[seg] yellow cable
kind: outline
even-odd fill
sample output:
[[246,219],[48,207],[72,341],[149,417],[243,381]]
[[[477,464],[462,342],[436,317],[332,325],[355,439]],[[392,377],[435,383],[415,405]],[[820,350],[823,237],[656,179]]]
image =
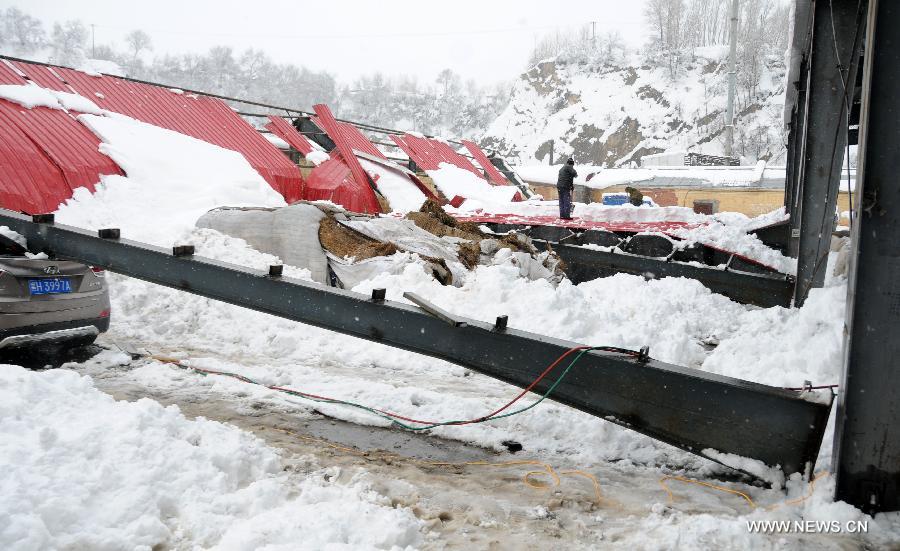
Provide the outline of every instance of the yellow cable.
[[566,471],[561,471],[560,474],[566,476],[581,476],[587,478],[591,481],[594,488],[595,493],[596,497],[596,503],[599,505],[603,498],[601,494],[600,484],[594,475],[580,470],[568,470]]
[[797,498],[780,503],[775,504],[766,508],[767,511],[774,510],[787,505],[795,505],[807,500],[813,495],[816,482],[821,478],[824,478],[832,473],[826,471],[821,472],[812,479],[809,484],[809,492],[804,496],[800,498]]
[[674,495],[667,485],[664,483],[668,480],[674,480],[686,483],[699,485],[735,495],[739,495],[747,501],[751,508],[755,509],[757,506],[749,496],[745,493],[709,483],[697,480],[690,479],[678,476],[665,476],[659,480],[659,483],[668,495],[669,502],[674,502]]

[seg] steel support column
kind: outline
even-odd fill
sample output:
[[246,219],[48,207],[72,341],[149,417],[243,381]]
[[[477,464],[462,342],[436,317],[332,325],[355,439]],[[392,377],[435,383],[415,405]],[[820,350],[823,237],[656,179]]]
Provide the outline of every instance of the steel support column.
[[[799,215],[797,194],[802,176],[801,168],[805,143],[805,125],[807,114],[807,100],[809,47],[812,29],[811,8],[811,0],[794,0],[794,27],[792,36],[788,72],[788,81],[785,93],[786,111],[785,116],[790,119],[787,153],[787,165],[784,203],[787,213],[791,215],[790,226],[799,238]],[[798,241],[793,239],[793,249],[790,244],[787,251],[790,256],[796,258]]]
[[[0,223],[25,236],[30,250],[76,260],[137,278],[383,344],[447,360],[519,387],[527,387],[545,368],[577,343],[506,328],[505,316],[494,325],[459,317],[450,322],[416,307],[302,281],[272,276],[263,272],[189,255],[190,251],[165,249],[122,239],[105,239],[83,229],[36,222],[20,214],[0,209]],[[594,351],[586,354],[552,393],[552,399],[691,452],[714,460],[720,452],[756,459],[770,466],[779,465],[786,472],[810,473],[814,465],[830,410],[830,401],[808,400],[800,393],[619,353]],[[546,392],[559,370],[533,388],[538,393]]]
[[865,55],[857,187],[862,204],[857,205],[852,235],[852,255],[850,260],[845,342],[845,361],[839,401],[834,450],[834,471],[836,475],[836,498],[871,512],[900,510],[900,369],[897,364],[900,353],[900,187],[897,182],[900,171],[900,125],[897,117],[900,98],[900,6],[896,1],[873,0],[870,6],[869,25]]
[[812,288],[823,286],[831,237],[835,220],[834,216],[847,137],[847,94],[852,95],[864,27],[866,0],[815,0],[813,8],[813,26],[809,66],[808,104],[800,195],[798,261],[795,304],[800,307]]

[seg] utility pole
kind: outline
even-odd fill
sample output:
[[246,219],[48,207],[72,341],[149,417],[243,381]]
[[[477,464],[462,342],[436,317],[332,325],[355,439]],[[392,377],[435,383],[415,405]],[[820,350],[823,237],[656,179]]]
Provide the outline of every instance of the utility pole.
[[734,132],[734,105],[736,82],[736,54],[737,38],[738,6],[739,0],[732,0],[730,24],[731,29],[730,34],[730,46],[728,80],[728,91],[725,121],[725,155],[728,157],[733,157]]
[[596,44],[596,21],[591,21],[591,30],[592,28],[591,37],[592,43]]
[[96,59],[95,50],[95,24],[92,23],[91,26],[92,51],[92,59]]

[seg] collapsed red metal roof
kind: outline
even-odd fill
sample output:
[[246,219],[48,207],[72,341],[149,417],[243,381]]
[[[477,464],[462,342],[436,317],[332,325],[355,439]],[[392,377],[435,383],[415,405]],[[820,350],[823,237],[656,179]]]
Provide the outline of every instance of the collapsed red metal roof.
[[487,174],[489,182],[499,185],[509,185],[511,184],[505,176],[493,165],[485,154],[478,145],[468,140],[462,140],[463,144],[480,166],[484,169]]
[[0,78],[11,84],[25,84],[27,79],[42,87],[79,94],[91,100],[103,109],[123,114],[141,121],[184,134],[241,153],[252,167],[289,202],[303,198],[302,179],[299,168],[224,103],[218,99],[190,94],[153,85],[130,81],[112,76],[96,76],[64,67],[52,67],[16,61],[0,63]]
[[[123,174],[118,166],[99,151],[100,140],[69,113],[46,107],[26,108],[6,100],[0,100],[0,177],[0,204],[9,209],[32,213],[50,212],[56,210],[60,204],[70,198],[75,188],[86,187],[92,192],[101,175]],[[0,84],[29,85],[17,66],[3,62],[0,66]],[[53,90],[70,92],[62,82]],[[57,78],[47,71],[40,78],[46,80],[46,76]]]
[[313,147],[307,138],[301,134],[289,123],[280,117],[269,115],[268,118],[270,122],[265,125],[265,128],[288,143],[293,148],[305,156],[313,151]]

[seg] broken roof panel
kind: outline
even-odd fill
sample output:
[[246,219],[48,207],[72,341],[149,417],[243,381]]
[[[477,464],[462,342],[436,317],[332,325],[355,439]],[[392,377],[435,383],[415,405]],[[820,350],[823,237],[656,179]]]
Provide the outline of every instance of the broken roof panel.
[[381,207],[374,193],[368,184],[360,184],[352,176],[350,168],[342,160],[334,156],[313,169],[306,180],[305,196],[306,200],[326,200],[341,205],[352,212],[374,214],[381,212]]
[[305,156],[313,151],[313,147],[307,138],[301,134],[289,123],[280,117],[269,115],[268,118],[270,122],[265,125],[265,128],[286,142],[296,150]]
[[510,185],[509,180],[493,165],[485,154],[478,145],[471,141],[467,140],[462,140],[463,144],[472,155],[478,164],[484,169],[487,174],[489,182],[500,185]]
[[[387,158],[375,145],[371,140],[362,133],[358,128],[351,124],[335,120],[335,129],[340,132],[343,137],[353,150],[383,159]],[[328,133],[332,140],[334,139],[321,123],[319,117],[309,117],[313,122]]]

